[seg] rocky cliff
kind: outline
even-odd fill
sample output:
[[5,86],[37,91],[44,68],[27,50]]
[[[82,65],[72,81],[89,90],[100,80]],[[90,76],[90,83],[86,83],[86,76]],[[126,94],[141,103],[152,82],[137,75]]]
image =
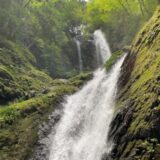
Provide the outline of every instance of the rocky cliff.
[[111,126],[109,137],[115,144],[111,154],[111,159],[116,160],[160,160],[160,33],[160,8],[159,6],[154,15],[151,19],[139,33],[132,44],[131,49],[123,65],[120,79],[119,83],[120,91],[118,95],[115,114]]

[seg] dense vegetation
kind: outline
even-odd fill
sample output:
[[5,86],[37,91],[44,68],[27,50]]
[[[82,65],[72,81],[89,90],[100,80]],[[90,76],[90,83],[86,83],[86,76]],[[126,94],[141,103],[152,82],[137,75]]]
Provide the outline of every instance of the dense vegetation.
[[24,47],[29,49],[36,58],[37,62],[36,65],[40,68],[44,70],[53,76],[66,76],[68,72],[76,72],[77,66],[76,47],[74,42],[73,37],[75,33],[74,29],[81,24],[81,15],[83,7],[83,3],[76,1],[78,0],[66,1],[60,1],[56,0],[48,1],[42,1],[34,0],[36,1],[22,0],[0,0],[0,33],[1,39],[6,39],[16,43]]
[[87,5],[86,17],[89,25],[89,29],[96,30],[94,29],[100,28],[106,33],[107,37],[109,40],[112,50],[115,51],[122,48],[126,45],[130,45],[131,42],[133,38],[136,33],[144,23],[147,20],[152,16],[154,10],[158,3],[158,1],[154,0],[91,0]]
[[[29,156],[38,137],[37,133],[39,125],[48,120],[50,114],[62,100],[64,95],[74,93],[86,81],[90,79],[93,75],[85,73],[76,76],[79,72],[78,58],[75,38],[81,41],[81,46],[84,71],[92,71],[95,67],[95,63],[93,39],[93,32],[97,29],[101,29],[106,35],[111,46],[113,54],[109,61],[105,65],[107,72],[118,58],[123,54],[122,49],[126,48],[131,49],[125,45],[130,45],[132,40],[139,29],[149,19],[160,2],[159,0],[56,0],[0,0],[0,160],[23,160]],[[124,84],[119,83],[125,88],[119,94],[117,106],[118,116],[125,112],[127,117],[131,116],[136,120],[132,121],[127,119],[126,126],[121,125],[117,123],[122,130],[123,134],[120,138],[121,142],[114,154],[123,160],[129,155],[133,155],[135,159],[140,159],[147,160],[154,155],[158,157],[160,143],[158,137],[160,132],[156,125],[159,120],[156,113],[159,113],[159,79],[159,63],[160,59],[159,54],[159,43],[160,39],[159,34],[160,30],[159,25],[160,10],[158,10],[151,21],[140,33],[135,40],[132,47],[124,68],[123,74],[121,78]],[[144,150],[144,156],[132,154],[136,148]],[[126,132],[128,136],[127,142],[123,144],[123,137]],[[126,111],[123,107],[128,105],[131,108]],[[135,60],[133,67],[131,60]],[[58,78],[67,78],[65,79],[56,79]],[[151,133],[153,129],[155,134]]]
[[[152,14],[157,4],[157,1],[149,0],[142,1],[110,0],[92,0],[88,2],[81,0],[65,0],[63,1],[55,0],[0,0],[0,35],[1,39],[8,40],[18,44],[23,47],[28,49],[36,59],[36,66],[48,73],[53,77],[67,77],[75,74],[79,71],[76,45],[73,38],[77,36],[81,36],[83,31],[83,37],[80,38],[85,42],[89,39],[91,39],[90,35],[95,29],[100,28],[105,32],[110,41],[111,47],[114,51],[120,49],[125,45],[129,44],[139,28]],[[83,43],[83,57],[84,61],[92,61],[94,57],[92,53],[88,53],[89,47]],[[94,68],[94,63],[92,64],[85,62],[85,69],[90,70]]]
[[[29,157],[38,138],[38,133],[39,127],[43,122],[48,122],[48,118],[55,109],[63,99],[65,94],[70,94],[76,91],[83,83],[91,78],[93,74],[81,74],[77,76],[68,80],[69,81],[56,80],[52,81],[51,87],[47,92],[43,93],[24,101],[18,102],[13,103],[1,108],[0,109],[0,160],[23,160]],[[45,82],[40,84],[44,86]]]

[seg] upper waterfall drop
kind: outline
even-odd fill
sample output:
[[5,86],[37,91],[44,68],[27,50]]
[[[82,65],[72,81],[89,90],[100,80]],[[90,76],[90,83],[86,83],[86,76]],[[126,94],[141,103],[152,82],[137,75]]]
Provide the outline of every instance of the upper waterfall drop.
[[109,59],[111,55],[111,51],[109,45],[107,41],[104,33],[100,30],[96,30],[93,35],[94,35],[94,42],[96,49],[96,55],[98,67],[99,67],[103,64]]
[[[50,137],[50,141],[53,143],[50,147],[50,153],[48,159],[51,160],[101,160],[103,156],[108,154],[112,148],[112,142],[109,142],[107,138],[109,133],[110,125],[113,116],[115,100],[117,89],[117,84],[120,74],[122,64],[125,58],[125,55],[117,61],[108,74],[107,75],[105,69],[100,68],[94,72],[94,76],[92,80],[87,83],[85,86],[76,93],[72,95],[67,97],[66,102],[62,104],[64,108],[62,117],[61,118],[55,129],[55,132]],[[108,44],[103,33],[98,29],[94,34],[96,48],[97,54],[97,59],[100,67],[103,64],[110,58],[111,54]]]
[[77,48],[78,57],[79,67],[79,71],[82,72],[83,70],[83,63],[81,49],[81,44],[80,39],[79,41],[76,37],[74,40],[76,44]]

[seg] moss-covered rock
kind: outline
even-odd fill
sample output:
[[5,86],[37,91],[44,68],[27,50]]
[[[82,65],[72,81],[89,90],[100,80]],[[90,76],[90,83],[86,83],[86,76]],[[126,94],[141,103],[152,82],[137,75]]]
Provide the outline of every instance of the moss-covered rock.
[[93,77],[93,74],[91,73],[80,73],[79,75],[72,78],[70,78],[70,84],[73,85],[80,86],[85,82],[89,80]]
[[[3,42],[1,38],[0,43],[0,105],[5,104],[11,101],[18,99],[27,99],[33,97],[38,94],[44,89],[42,88],[50,88],[52,80],[52,78],[48,76],[48,75],[41,71],[36,67],[36,62],[35,58],[31,52],[23,46],[20,46],[8,40],[3,39]],[[32,93],[34,92],[35,94]]]
[[91,74],[84,73],[77,76],[73,78],[67,80],[59,79],[53,79],[47,74],[43,71],[37,68],[35,57],[33,55],[28,49],[23,46],[20,46],[8,40],[0,39],[0,160],[25,160],[29,156],[32,151],[34,144],[37,143],[39,126],[43,123],[48,121],[49,115],[53,112],[55,108],[62,100],[64,95],[71,94],[77,90],[83,83],[91,78]]
[[[55,80],[52,82],[52,86],[48,92],[47,93],[47,94],[37,96],[34,98],[20,102],[11,104],[7,106],[3,106],[0,110],[0,160],[23,160],[27,158],[31,153],[33,150],[34,144],[37,142],[38,138],[38,132],[39,126],[43,123],[48,121],[48,118],[54,110],[58,104],[62,102],[63,98],[63,96],[67,94],[71,94],[79,89],[77,88],[90,78],[91,78],[91,74],[82,74],[78,76],[67,81],[61,80]],[[77,81],[79,82],[81,83],[77,83]]]
[[108,61],[106,62],[105,67],[106,71],[109,71],[111,68],[117,61],[124,53],[123,51],[116,51],[118,52],[114,52]]
[[111,125],[110,138],[112,138],[115,143],[115,146],[111,154],[111,157],[116,160],[152,160],[150,159],[159,160],[160,158],[160,152],[159,148],[160,142],[160,129],[159,125],[160,121],[160,60],[160,33],[159,35],[160,27],[160,8],[158,7],[157,11],[151,19],[146,25],[140,32],[134,41],[132,45],[131,50],[128,55],[122,67],[122,72],[119,83],[120,92],[119,92],[117,100],[117,104],[115,113],[115,117]]
[[3,79],[13,80],[13,76],[4,66],[0,66],[0,78]]

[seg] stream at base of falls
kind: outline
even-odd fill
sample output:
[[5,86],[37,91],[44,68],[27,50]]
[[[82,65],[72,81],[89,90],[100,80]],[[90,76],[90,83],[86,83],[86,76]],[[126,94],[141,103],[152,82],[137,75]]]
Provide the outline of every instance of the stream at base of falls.
[[[66,97],[66,100],[61,105],[60,109],[52,114],[50,124],[49,122],[48,127],[42,129],[45,130],[53,130],[48,136],[41,139],[40,146],[33,158],[30,160],[101,160],[104,154],[107,155],[111,150],[113,145],[111,141],[110,143],[107,138],[108,136],[110,124],[112,120],[114,109],[116,95],[117,89],[117,82],[119,78],[122,64],[125,58],[125,55],[119,59],[108,73],[106,73],[105,69],[99,68],[94,73],[94,77],[76,93],[70,96]],[[100,56],[105,58],[106,60],[110,58],[111,54],[109,48],[109,46],[106,40],[104,40],[103,46],[99,46],[100,49],[106,49],[100,52],[99,51]],[[104,36],[100,35],[99,41],[101,41]],[[98,46],[102,43],[97,42]],[[59,118],[56,120],[57,114]],[[102,63],[105,61],[102,58]],[[98,36],[96,40],[98,41]]]

